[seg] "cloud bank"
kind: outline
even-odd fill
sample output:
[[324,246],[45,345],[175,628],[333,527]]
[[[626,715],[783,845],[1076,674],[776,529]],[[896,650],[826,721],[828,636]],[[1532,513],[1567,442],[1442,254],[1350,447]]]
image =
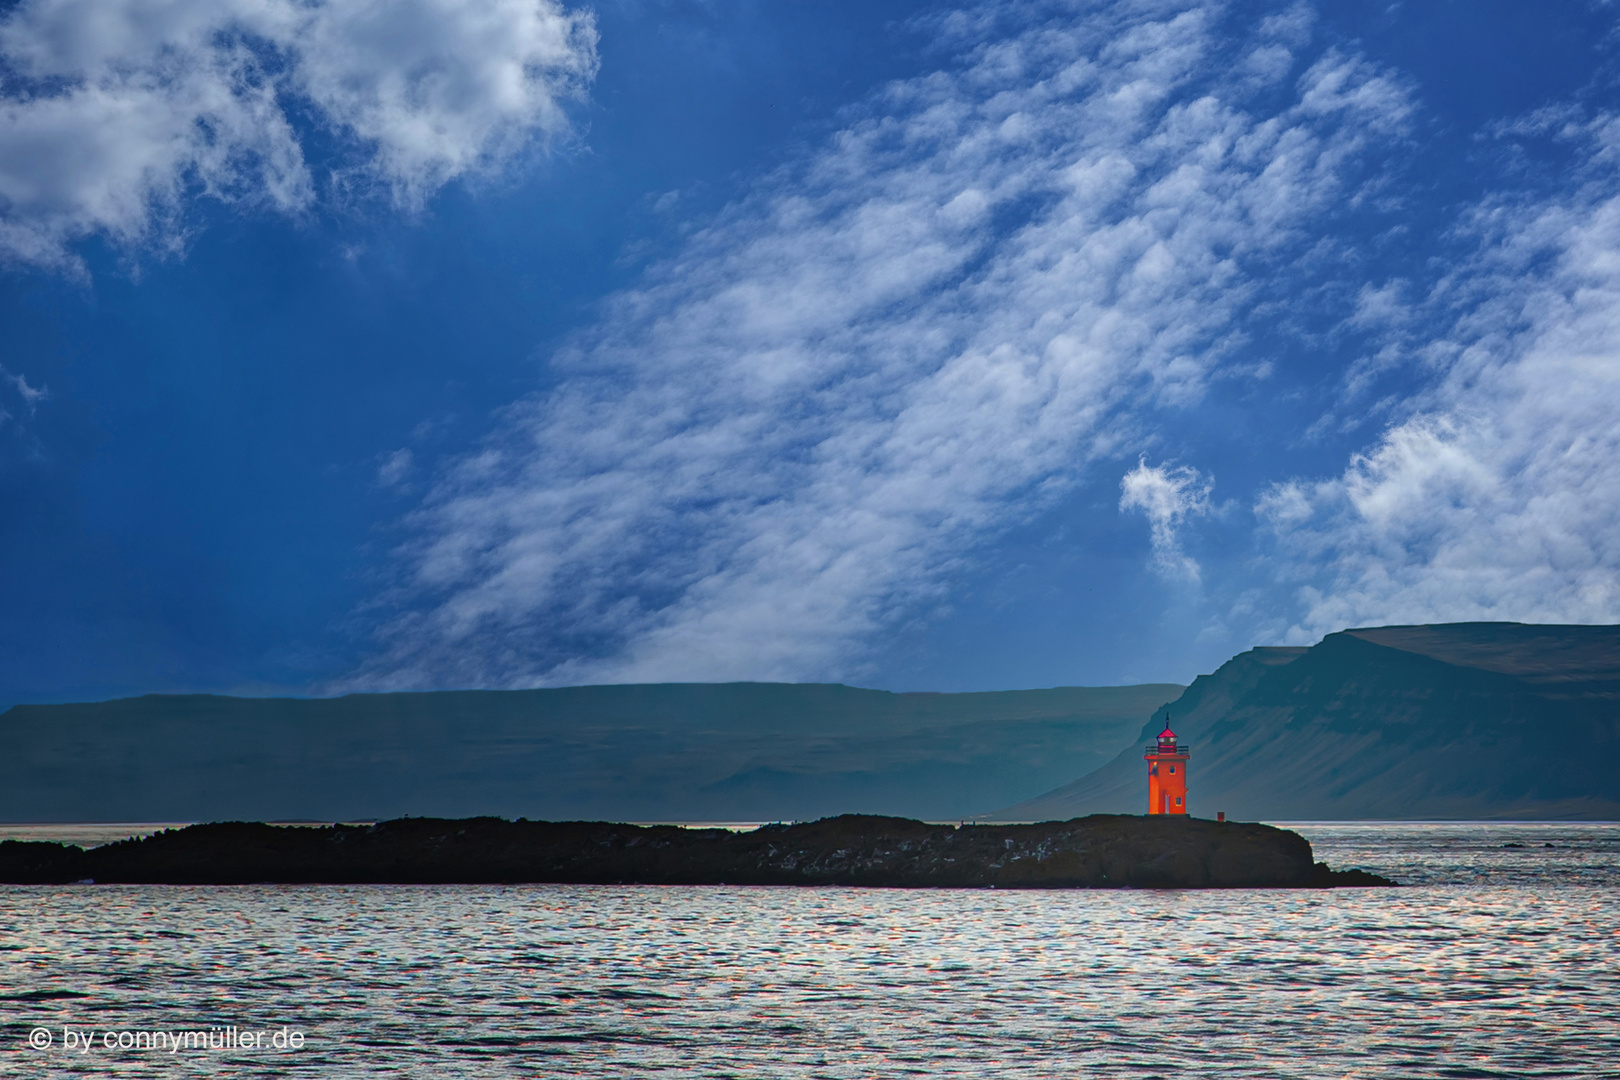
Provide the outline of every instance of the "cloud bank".
[[1333,255],[1332,221],[1376,180],[1379,156],[1401,140],[1410,105],[1398,81],[1349,52],[1310,49],[1310,14],[1298,6],[1259,17],[1215,4],[1134,0],[1015,8],[1009,17],[962,11],[937,23],[961,58],[937,72],[886,87],[820,150],[772,175],[636,288],[609,301],[600,323],[553,360],[556,389],[510,408],[486,446],[450,468],[410,525],[384,651],[350,685],[391,687],[740,678],[795,679],[858,674],[864,644],[927,607],[985,539],[1038,511],[1105,461],[1137,455],[1157,413],[1193,406],[1234,361],[1248,326],[1292,271]]
[[1472,248],[1417,306],[1423,324],[1443,327],[1430,338],[1405,334],[1397,344],[1435,374],[1432,388],[1404,403],[1405,415],[1334,478],[1279,483],[1260,500],[1259,513],[1276,535],[1281,567],[1298,590],[1299,615],[1287,634],[1300,642],[1348,625],[1478,620],[1620,622],[1620,195],[1620,119],[1601,117],[1563,132],[1585,148],[1571,189],[1548,196],[1492,197],[1466,215],[1459,237]]
[[[295,213],[310,206],[324,178],[343,191],[380,186],[398,206],[415,207],[446,181],[498,167],[533,141],[558,136],[568,128],[561,104],[588,84],[596,69],[595,29],[589,14],[567,11],[551,0],[25,0],[0,18],[0,259],[82,273],[71,245],[96,234],[121,245],[181,243],[185,200],[197,195]],[[335,136],[345,153],[323,178],[312,173],[299,127],[312,124],[325,138]]]

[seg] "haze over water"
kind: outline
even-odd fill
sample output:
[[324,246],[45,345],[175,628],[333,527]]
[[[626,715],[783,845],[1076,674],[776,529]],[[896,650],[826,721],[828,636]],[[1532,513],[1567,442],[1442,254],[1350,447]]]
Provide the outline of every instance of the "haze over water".
[[[18,1075],[212,1076],[216,1075],[504,1077],[517,1076],[946,1077],[1163,1076],[1620,1076],[1614,1063],[1620,1014],[1620,825],[1299,825],[1330,865],[1384,871],[1413,884],[1398,890],[1283,891],[1009,891],[530,886],[506,887],[9,887],[0,889],[0,966],[8,1008],[0,1072]],[[63,1050],[63,1027],[104,1033],[227,1027],[304,1033],[302,1050]],[[27,1045],[36,1026],[53,1034],[46,1050]]]

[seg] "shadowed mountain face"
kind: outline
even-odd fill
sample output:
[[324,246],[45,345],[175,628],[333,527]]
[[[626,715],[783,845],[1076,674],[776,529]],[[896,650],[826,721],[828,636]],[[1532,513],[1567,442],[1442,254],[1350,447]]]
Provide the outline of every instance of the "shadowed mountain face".
[[1158,711],[1131,748],[1097,771],[1045,795],[988,816],[996,820],[1063,818],[1098,812],[1144,812],[1146,780],[1140,749],[1167,720],[1191,750],[1189,803],[1193,814],[1212,817],[1218,809],[1242,819],[1467,818],[1620,818],[1620,780],[1613,765],[1620,741],[1620,627],[1476,623],[1350,630],[1329,636],[1313,648],[1261,648],[1242,654],[1188,688],[1179,700]]
[[638,820],[783,820],[859,812],[943,819],[966,817],[1028,797],[1107,762],[1141,725],[1142,718],[1183,689],[1175,684],[957,694],[898,694],[833,685],[743,684],[670,684],[552,689],[363,695],[315,700],[156,696],[80,705],[18,706],[0,716],[0,821],[181,821],[231,818],[337,820],[416,815]]

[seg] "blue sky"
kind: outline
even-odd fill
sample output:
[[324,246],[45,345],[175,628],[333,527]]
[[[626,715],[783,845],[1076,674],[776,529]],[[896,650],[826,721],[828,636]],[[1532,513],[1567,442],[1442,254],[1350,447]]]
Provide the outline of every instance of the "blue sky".
[[1313,641],[1343,626],[1464,619],[1611,622],[1620,617],[1620,134],[1613,6],[1500,3],[805,3],[267,0],[22,0],[0,18],[0,703],[81,699],[144,691],[294,692],[676,680],[785,679],[944,690],[1189,679],[1252,644]]

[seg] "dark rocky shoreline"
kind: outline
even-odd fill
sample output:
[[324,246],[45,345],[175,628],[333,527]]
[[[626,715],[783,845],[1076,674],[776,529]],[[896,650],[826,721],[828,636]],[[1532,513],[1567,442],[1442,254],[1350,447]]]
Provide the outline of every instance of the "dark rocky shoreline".
[[900,818],[848,815],[801,824],[765,826],[748,832],[594,822],[530,822],[522,820],[405,818],[365,825],[298,827],[239,822],[202,824],[85,850],[52,842],[0,842],[0,884],[126,883],[219,885],[256,883],[401,884],[496,883],[810,885],[893,887],[1104,888],[1206,888],[1388,886],[1396,883],[1358,870],[1334,871],[1313,860],[1310,844],[1296,833],[1263,825],[1174,817],[1098,815],[1068,821],[1018,825],[938,825]]

